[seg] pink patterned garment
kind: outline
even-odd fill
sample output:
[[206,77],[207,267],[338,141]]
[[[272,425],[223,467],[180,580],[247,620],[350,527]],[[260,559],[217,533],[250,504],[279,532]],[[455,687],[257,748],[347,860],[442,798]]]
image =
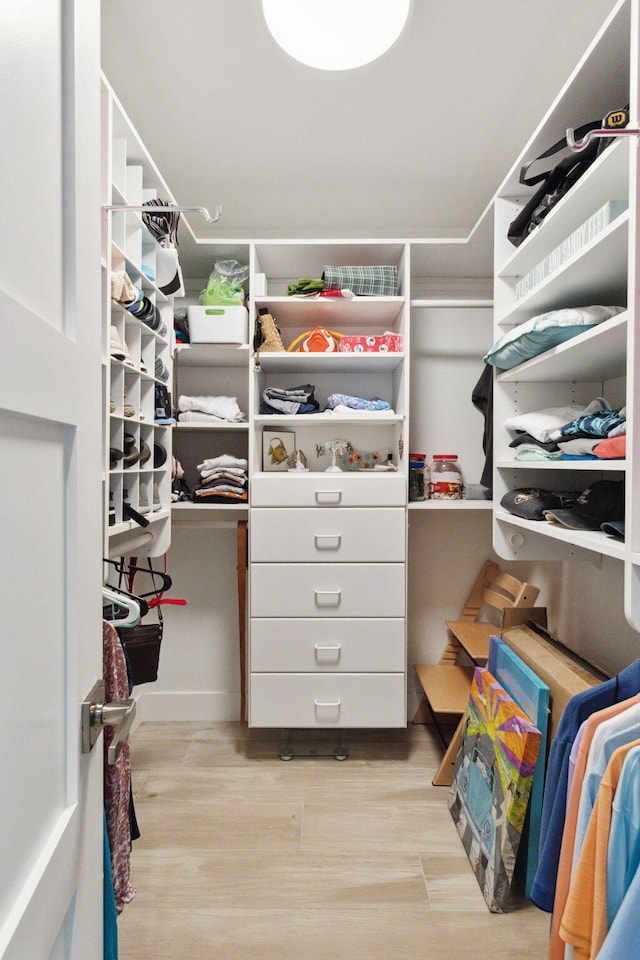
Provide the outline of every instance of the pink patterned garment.
[[[104,801],[111,858],[113,883],[117,913],[121,912],[126,904],[132,900],[136,892],[130,881],[130,861],[131,839],[129,809],[131,774],[131,756],[128,738],[122,747],[115,764],[109,765],[107,761],[108,748],[116,732],[115,728],[104,726]],[[126,661],[120,640],[114,627],[107,621],[103,621],[103,675],[105,682],[106,702],[125,700],[129,697]]]

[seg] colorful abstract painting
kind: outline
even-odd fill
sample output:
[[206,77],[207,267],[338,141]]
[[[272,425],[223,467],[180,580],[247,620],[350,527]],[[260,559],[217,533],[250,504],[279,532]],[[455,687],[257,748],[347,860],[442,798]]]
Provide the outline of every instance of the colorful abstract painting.
[[514,870],[541,741],[541,733],[488,670],[476,667],[464,722],[460,749],[456,761],[448,799],[449,808],[490,911],[500,913],[507,911]]

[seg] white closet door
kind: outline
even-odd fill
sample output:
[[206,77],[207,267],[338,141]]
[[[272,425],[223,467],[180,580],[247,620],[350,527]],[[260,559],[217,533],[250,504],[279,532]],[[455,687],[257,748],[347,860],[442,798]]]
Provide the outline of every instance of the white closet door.
[[0,484],[2,664],[0,684],[3,789],[0,798],[0,956],[4,960],[97,959],[102,956],[102,748],[81,756],[80,703],[101,673],[101,432],[99,50],[99,4],[94,0],[25,0],[0,4],[0,77],[3,148],[0,152],[0,181],[3,185],[0,253]]

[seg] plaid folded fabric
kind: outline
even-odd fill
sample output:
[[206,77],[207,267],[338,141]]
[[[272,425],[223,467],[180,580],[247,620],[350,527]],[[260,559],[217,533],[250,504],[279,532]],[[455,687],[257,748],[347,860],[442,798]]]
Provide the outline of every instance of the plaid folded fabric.
[[330,266],[324,265],[322,278],[326,289],[348,289],[357,295],[386,296],[395,296],[397,292],[398,280],[397,267],[393,265],[371,266]]

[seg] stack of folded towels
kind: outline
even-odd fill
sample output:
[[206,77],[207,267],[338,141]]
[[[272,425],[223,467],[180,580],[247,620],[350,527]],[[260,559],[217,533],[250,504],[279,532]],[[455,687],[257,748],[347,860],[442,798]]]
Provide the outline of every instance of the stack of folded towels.
[[228,454],[224,454],[205,460],[197,466],[200,476],[200,483],[195,486],[192,495],[192,501],[200,503],[231,503],[248,501],[247,482],[247,460],[235,457]]
[[178,403],[178,420],[182,423],[211,423],[224,421],[229,422],[246,422],[246,415],[240,409],[236,398],[227,396],[188,396],[180,395]]

